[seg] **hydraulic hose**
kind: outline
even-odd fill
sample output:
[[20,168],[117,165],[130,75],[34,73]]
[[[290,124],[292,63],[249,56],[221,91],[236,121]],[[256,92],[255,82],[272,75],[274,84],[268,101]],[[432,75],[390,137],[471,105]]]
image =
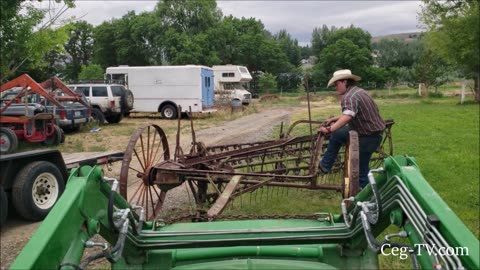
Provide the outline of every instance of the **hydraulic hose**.
[[113,211],[114,199],[116,191],[118,185],[118,181],[116,180],[115,180],[112,185],[111,192],[110,190],[109,196],[107,212],[108,219],[109,225],[112,230],[114,233],[118,233],[118,230],[113,220]]

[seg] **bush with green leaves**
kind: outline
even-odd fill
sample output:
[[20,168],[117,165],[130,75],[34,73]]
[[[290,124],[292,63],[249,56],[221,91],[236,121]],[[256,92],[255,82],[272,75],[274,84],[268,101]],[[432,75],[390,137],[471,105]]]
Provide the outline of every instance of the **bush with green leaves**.
[[259,89],[261,93],[267,93],[267,94],[278,91],[277,90],[277,84],[276,79],[274,75],[269,73],[264,73],[263,75],[259,77],[259,83],[258,81],[259,87]]
[[79,74],[79,80],[102,80],[104,72],[103,68],[99,65],[95,64],[92,64],[87,66],[83,65],[81,66],[81,70]]

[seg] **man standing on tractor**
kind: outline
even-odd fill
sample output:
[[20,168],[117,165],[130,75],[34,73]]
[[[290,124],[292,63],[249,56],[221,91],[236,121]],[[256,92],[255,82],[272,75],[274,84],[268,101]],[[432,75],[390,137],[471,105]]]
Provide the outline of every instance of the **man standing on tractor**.
[[324,134],[331,134],[327,149],[322,159],[319,164],[319,169],[321,173],[329,173],[332,167],[342,145],[346,144],[348,140],[350,130],[356,130],[359,136],[359,184],[361,188],[365,187],[368,183],[369,162],[372,155],[380,145],[385,124],[380,115],[377,105],[366,91],[360,87],[356,86],[356,82],[361,80],[360,76],[353,75],[349,69],[335,71],[333,76],[329,81],[327,87],[335,86],[337,94],[342,96],[341,102],[342,114],[338,116],[332,117],[326,120],[318,130]]

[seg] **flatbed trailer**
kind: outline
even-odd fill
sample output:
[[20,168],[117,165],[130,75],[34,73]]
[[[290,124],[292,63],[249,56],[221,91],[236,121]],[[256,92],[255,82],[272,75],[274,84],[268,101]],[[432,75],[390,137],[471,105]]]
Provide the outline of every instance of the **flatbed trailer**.
[[61,153],[60,151],[51,149],[44,149],[4,155],[0,155],[0,227],[6,221],[8,214],[9,204],[12,204],[17,213],[23,218],[35,221],[42,220],[48,213],[63,192],[71,169],[86,165],[100,165],[113,162],[118,161],[123,159],[123,151],[69,153]]

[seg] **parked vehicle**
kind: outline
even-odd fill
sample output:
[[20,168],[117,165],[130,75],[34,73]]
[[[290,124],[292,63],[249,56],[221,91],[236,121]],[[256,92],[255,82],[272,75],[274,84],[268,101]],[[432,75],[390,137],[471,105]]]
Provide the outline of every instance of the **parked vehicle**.
[[117,152],[91,153],[85,154],[61,154],[58,150],[48,149],[44,149],[12,154],[0,155],[0,227],[6,221],[9,209],[8,204],[13,204],[13,207],[22,218],[35,221],[41,220],[47,215],[63,192],[69,175],[68,171],[73,168],[85,165],[97,165],[123,159],[123,152]]
[[168,119],[173,119],[177,118],[179,113],[178,106],[181,106],[182,112],[201,112],[214,112],[213,71],[211,68],[205,66],[191,65],[184,66],[150,66],[132,67],[126,66],[112,67],[106,68],[106,80],[112,82],[118,82],[123,84],[133,92],[135,96],[135,105],[132,112],[160,112],[163,118]]
[[128,115],[134,104],[134,98],[132,92],[121,85],[115,84],[84,83],[84,84],[67,85],[73,90],[79,93],[83,93],[91,106],[91,115],[100,124],[104,124],[105,120],[111,123],[118,123],[122,120],[124,116]]
[[251,102],[252,94],[244,88],[244,85],[252,80],[252,77],[247,68],[243,66],[233,65],[216,65],[212,67],[214,72],[215,100],[220,102],[241,101],[243,105],[247,105]]
[[[55,115],[55,123],[65,131],[76,131],[83,125],[89,122],[90,118],[90,107],[86,107],[85,105],[72,101],[59,101],[63,108],[58,107],[50,101],[46,99],[39,94],[27,91],[23,97],[29,105],[37,108],[37,111],[51,113]],[[15,98],[21,90],[17,87],[6,91],[1,97],[2,102],[7,102]],[[19,115],[22,110],[23,112],[24,105],[13,103],[9,111],[11,115]],[[62,96],[66,96],[62,91],[56,91],[55,95]],[[15,110],[12,108],[18,108]]]
[[54,114],[46,112],[45,107],[39,104],[32,104],[27,102],[26,95],[31,92],[39,94],[59,108],[64,108],[62,104],[51,96],[45,89],[26,74],[24,74],[0,86],[0,94],[15,87],[21,88],[17,95],[10,100],[0,103],[0,154],[6,154],[15,151],[18,145],[18,141],[23,139],[31,143],[58,144],[62,141],[63,133],[61,129],[55,123],[55,118]]

